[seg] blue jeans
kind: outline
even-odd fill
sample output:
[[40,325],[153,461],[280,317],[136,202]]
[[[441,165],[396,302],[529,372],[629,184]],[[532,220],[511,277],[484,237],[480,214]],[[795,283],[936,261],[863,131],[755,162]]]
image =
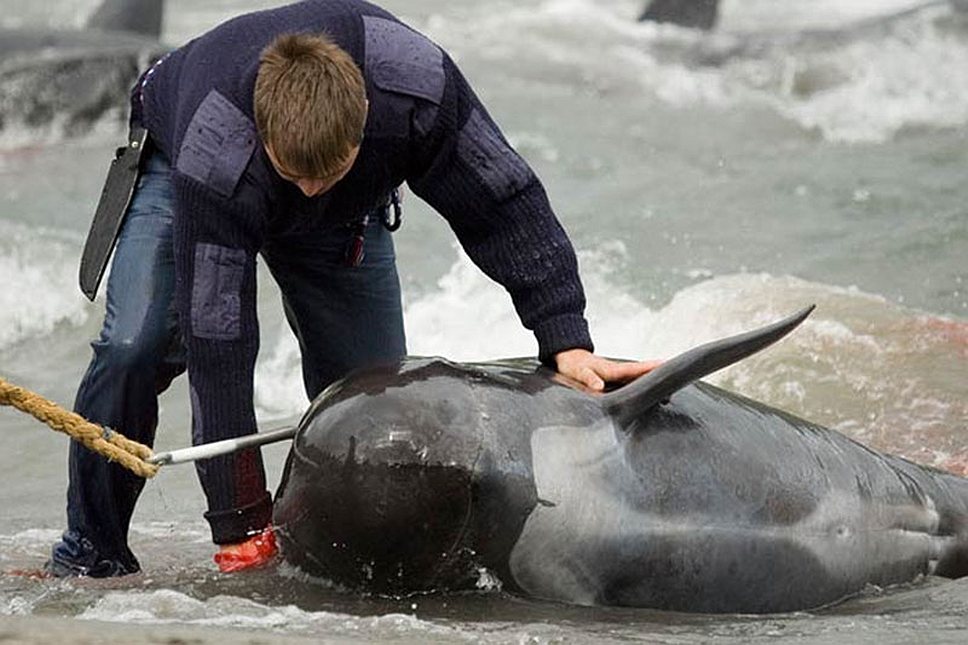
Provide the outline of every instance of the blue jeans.
[[[186,356],[173,303],[175,274],[172,240],[173,218],[171,170],[166,158],[155,151],[146,162],[121,231],[107,287],[105,320],[98,339],[92,343],[94,355],[78,391],[74,410],[91,421],[112,428],[134,440],[152,446],[158,419],[157,398],[186,367]],[[345,250],[354,233],[351,228],[339,227],[314,236],[269,240],[262,254],[281,289],[286,316],[301,345],[305,388],[310,399],[353,368],[394,360],[406,353],[399,285],[391,236],[381,225],[379,216],[371,216],[366,232],[364,261],[357,267],[345,266]],[[126,543],[129,523],[145,481],[73,441],[70,446],[67,503],[68,528],[53,549],[49,569],[56,575],[110,576],[136,572],[141,567]]]

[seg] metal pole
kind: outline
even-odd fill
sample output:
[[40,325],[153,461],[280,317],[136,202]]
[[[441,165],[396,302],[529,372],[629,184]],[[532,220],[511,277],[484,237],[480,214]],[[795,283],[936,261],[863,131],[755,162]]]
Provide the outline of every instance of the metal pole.
[[259,446],[286,440],[293,438],[297,430],[296,426],[289,426],[270,431],[253,434],[237,438],[218,441],[187,448],[152,455],[146,461],[151,464],[162,465],[168,465],[189,462],[233,453],[242,449]]

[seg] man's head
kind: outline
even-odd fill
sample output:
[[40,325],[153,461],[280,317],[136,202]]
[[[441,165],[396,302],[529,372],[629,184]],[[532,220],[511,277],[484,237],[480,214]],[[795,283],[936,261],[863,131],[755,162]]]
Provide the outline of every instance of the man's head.
[[283,178],[293,182],[309,197],[327,191],[347,173],[355,160],[362,138],[366,118],[367,104],[364,82],[359,68],[348,54],[323,35],[288,34],[277,37],[262,53],[254,90],[254,109],[256,125],[272,164]]

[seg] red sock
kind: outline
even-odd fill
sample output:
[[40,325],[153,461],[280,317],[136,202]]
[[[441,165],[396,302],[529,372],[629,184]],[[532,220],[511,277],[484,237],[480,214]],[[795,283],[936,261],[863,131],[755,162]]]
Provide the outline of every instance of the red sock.
[[214,560],[221,572],[230,573],[261,566],[272,560],[278,550],[273,529],[270,525],[260,533],[243,542],[235,544],[222,545],[219,550],[214,556]]

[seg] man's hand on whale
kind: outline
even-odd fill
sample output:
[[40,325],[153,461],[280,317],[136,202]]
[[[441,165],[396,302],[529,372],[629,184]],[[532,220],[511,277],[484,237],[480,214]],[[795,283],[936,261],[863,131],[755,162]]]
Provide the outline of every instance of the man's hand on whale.
[[558,372],[563,375],[580,383],[594,392],[600,392],[604,390],[606,383],[618,382],[623,383],[633,380],[649,372],[659,366],[662,361],[656,360],[632,362],[623,362],[611,360],[594,354],[585,349],[575,348],[560,352],[555,355],[555,361]]

